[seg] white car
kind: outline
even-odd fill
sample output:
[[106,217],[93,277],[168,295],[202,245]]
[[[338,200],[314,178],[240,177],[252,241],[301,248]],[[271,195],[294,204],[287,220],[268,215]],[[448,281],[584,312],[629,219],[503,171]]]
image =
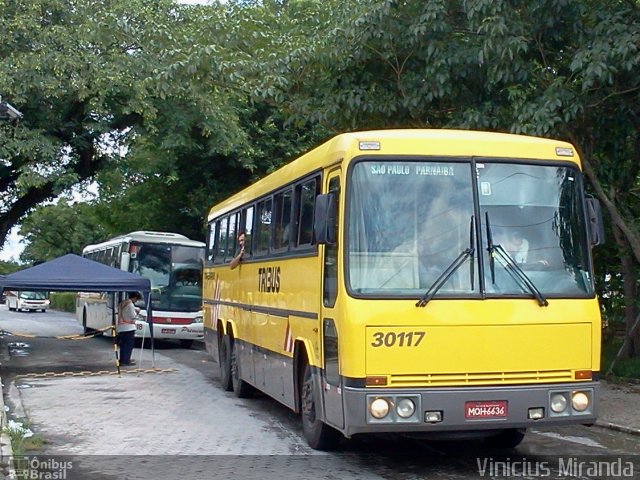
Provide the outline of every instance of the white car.
[[40,310],[45,313],[50,304],[47,292],[35,291],[6,291],[6,302],[10,311],[19,311],[21,310],[36,311]]

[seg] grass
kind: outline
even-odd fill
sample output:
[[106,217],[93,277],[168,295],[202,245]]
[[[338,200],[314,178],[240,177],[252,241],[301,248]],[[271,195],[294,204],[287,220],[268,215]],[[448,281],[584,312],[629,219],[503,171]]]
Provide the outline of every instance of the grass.
[[28,424],[14,423],[5,427],[4,431],[8,434],[11,442],[11,446],[13,453],[14,468],[18,479],[25,479],[30,478],[30,471],[29,462],[25,455],[42,452],[46,443],[44,439],[38,435],[34,434],[30,429]]
[[5,431],[8,435],[11,441],[11,446],[13,451],[14,457],[23,456],[27,453],[37,451],[41,451],[44,447],[45,442],[43,438],[32,433],[28,425],[28,424],[15,423],[5,427]]
[[51,304],[51,308],[62,311],[71,312],[75,312],[76,300],[76,292],[52,292],[50,295]]

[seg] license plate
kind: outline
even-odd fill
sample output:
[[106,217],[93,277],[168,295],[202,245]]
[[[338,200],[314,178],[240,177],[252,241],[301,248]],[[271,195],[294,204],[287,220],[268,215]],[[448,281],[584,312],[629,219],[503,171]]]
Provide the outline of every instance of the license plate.
[[502,418],[506,418],[508,414],[508,405],[507,401],[470,401],[465,403],[465,419],[481,419]]
[[161,328],[161,333],[166,334],[175,334],[175,330],[173,329],[163,328],[162,330]]

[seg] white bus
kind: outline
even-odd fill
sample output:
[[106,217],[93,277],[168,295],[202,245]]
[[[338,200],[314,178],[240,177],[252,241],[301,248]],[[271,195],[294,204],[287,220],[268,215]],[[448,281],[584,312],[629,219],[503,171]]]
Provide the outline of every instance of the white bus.
[[[116,237],[102,243],[86,246],[83,250],[83,256],[92,260],[143,276],[151,281],[151,297],[153,317],[154,335],[156,339],[177,339],[185,347],[190,347],[194,340],[203,340],[202,307],[202,288],[201,275],[204,256],[205,244],[175,233],[144,231],[137,231]],[[110,293],[90,293],[82,292],[77,295],[76,308],[76,318],[83,327],[86,333],[106,328],[112,324],[113,306],[115,304]],[[142,309],[137,325],[136,338],[149,338],[150,334],[145,307],[142,302],[138,306]]]
[[36,291],[5,291],[6,301],[9,311],[15,311],[26,310],[32,312],[38,311],[39,310],[45,313],[50,304],[49,296],[48,292]]

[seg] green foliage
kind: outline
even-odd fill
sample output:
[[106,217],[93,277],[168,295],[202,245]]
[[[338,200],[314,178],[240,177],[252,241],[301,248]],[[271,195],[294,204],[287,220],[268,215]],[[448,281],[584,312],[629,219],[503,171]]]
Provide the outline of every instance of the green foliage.
[[39,207],[25,219],[20,229],[20,233],[28,243],[21,256],[21,260],[28,263],[47,261],[69,253],[81,254],[83,247],[88,244],[104,240],[105,231],[96,220],[91,205],[86,203],[70,203],[62,197],[56,204]]
[[[127,160],[121,163],[119,169],[101,173],[99,178],[101,202],[94,207],[93,218],[110,235],[140,229],[171,231],[184,234],[195,239],[204,239],[205,220],[209,207],[281,165],[312,146],[318,140],[303,128],[285,127],[284,121],[276,110],[266,105],[254,104],[252,108],[245,106],[238,117],[239,126],[246,131],[246,140],[238,144],[238,150],[224,153],[219,150],[214,139],[203,135],[193,128],[189,142],[174,146],[160,145],[160,139],[155,136],[139,139],[132,148]],[[251,145],[251,163],[244,161],[244,145]]]
[[143,132],[157,131],[156,120],[165,109],[164,100],[173,97],[189,103],[210,106],[205,112],[213,112],[212,105],[217,104],[212,120],[206,124],[206,131],[219,131],[226,116],[218,98],[198,89],[185,89],[181,81],[168,76],[180,47],[188,44],[189,21],[171,0],[148,1],[113,1],[37,0],[32,2],[0,2],[0,24],[3,34],[0,41],[0,78],[3,99],[8,100],[25,115],[19,123],[0,123],[0,159],[0,193],[3,201],[0,210],[0,246],[13,225],[40,203],[55,197],[80,181],[90,178],[103,169],[117,165],[130,142]]
[[[49,114],[38,138],[47,137],[49,124],[74,139],[84,131],[89,136],[79,144],[88,150],[76,156],[83,166],[95,160],[90,176],[97,181],[101,201],[75,213],[60,204],[37,209],[23,225],[22,232],[31,244],[24,253],[23,261],[43,261],[69,251],[79,252],[81,247],[98,239],[137,229],[169,230],[202,239],[204,235],[204,220],[208,207],[317,143],[321,137],[302,123],[298,127],[286,126],[287,117],[257,93],[257,85],[272,77],[263,67],[286,53],[288,47],[304,47],[308,31],[301,26],[288,30],[300,18],[308,18],[308,24],[320,23],[314,14],[324,10],[315,2],[293,2],[286,8],[278,2],[229,4],[225,6],[177,8],[161,2],[150,12],[144,3],[109,2],[81,19],[61,11],[55,26],[64,43],[54,55],[75,79],[79,74],[72,69],[75,64],[84,65],[81,92],[62,85],[55,71],[43,70],[57,96],[65,92],[64,99],[41,97],[60,102],[47,108]],[[91,98],[90,106],[63,120],[68,124],[63,129],[55,112],[76,96]],[[66,157],[74,157],[76,146],[58,142],[48,153],[60,165],[70,164]],[[54,42],[51,36],[32,29],[28,33],[43,44]],[[38,118],[31,106],[17,103],[28,118],[33,124]],[[71,176],[56,192],[90,175]],[[105,46],[97,38],[107,41],[106,31],[113,29],[116,34]],[[97,47],[113,53],[96,59]],[[114,21],[124,9],[129,10],[122,22]],[[37,203],[18,202],[20,195],[15,196],[16,204],[32,207]],[[7,213],[7,224],[21,212]],[[37,23],[39,16],[34,8],[31,21]],[[87,28],[79,28],[70,28],[72,21]],[[63,0],[48,5],[62,8]],[[124,56],[118,50],[127,41]],[[148,22],[141,22],[142,15],[148,15]],[[28,87],[38,91],[39,83]]]
[[11,447],[14,457],[16,470],[21,471],[27,466],[27,461],[22,458],[25,454],[33,452],[38,452],[42,450],[45,443],[44,439],[38,435],[34,435],[31,431],[29,422],[22,423],[18,422],[14,422],[14,424],[4,427],[4,432],[8,434],[11,443]]
[[0,261],[0,275],[7,275],[15,272],[21,269],[22,268],[18,263],[12,262]]
[[50,297],[50,307],[53,309],[68,312],[74,313],[76,304],[76,293],[72,292],[51,292]]

